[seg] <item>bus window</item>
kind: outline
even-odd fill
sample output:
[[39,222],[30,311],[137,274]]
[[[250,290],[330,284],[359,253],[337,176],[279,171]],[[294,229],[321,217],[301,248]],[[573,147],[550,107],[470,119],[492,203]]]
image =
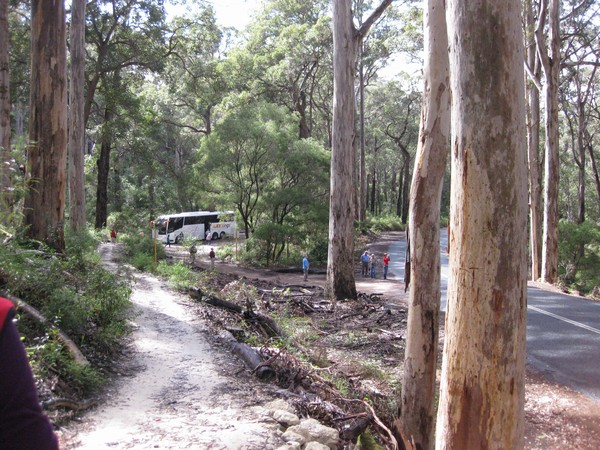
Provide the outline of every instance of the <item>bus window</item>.
[[168,228],[168,232],[171,233],[177,230],[182,228],[183,224],[183,219],[182,217],[178,217],[176,218],[172,218],[169,222]]
[[155,222],[157,230],[159,235],[165,235],[166,233],[167,219],[162,218],[160,219],[159,219]]
[[186,216],[184,225],[195,225],[200,224],[202,223],[204,219],[202,216],[196,216],[198,215],[194,216]]

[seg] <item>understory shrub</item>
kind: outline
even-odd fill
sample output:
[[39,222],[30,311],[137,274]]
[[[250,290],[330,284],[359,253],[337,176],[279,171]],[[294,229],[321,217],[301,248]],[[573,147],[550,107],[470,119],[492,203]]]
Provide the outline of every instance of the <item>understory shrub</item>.
[[156,242],[150,237],[137,234],[131,234],[123,237],[122,242],[125,244],[124,259],[138,270],[152,272],[155,267],[155,251],[158,262],[166,257],[165,249],[162,243]]
[[369,217],[367,221],[367,225],[371,230],[375,232],[390,231],[401,231],[405,229],[406,225],[402,223],[401,217],[394,214],[386,214],[388,215],[373,217]]
[[559,224],[559,278],[566,286],[580,291],[585,294],[592,292],[596,286],[600,285],[600,245],[600,228],[594,223],[587,221],[580,224],[562,220]]
[[50,323],[59,328],[74,342],[92,363],[91,367],[79,367],[65,350],[62,343],[56,338],[56,330],[46,325],[41,325],[22,312],[19,315],[19,330],[24,337],[35,372],[41,376],[54,377],[59,376],[77,390],[86,394],[101,384],[102,376],[94,366],[112,355],[119,347],[119,343],[128,330],[126,326],[131,288],[129,278],[110,272],[102,266],[96,248],[99,237],[92,232],[71,233],[67,230],[65,237],[66,243],[65,255],[59,254],[39,243],[17,239],[13,239],[0,247],[0,292],[17,297],[37,309]]
[[190,267],[182,262],[178,262],[171,264],[161,260],[156,268],[157,275],[166,278],[175,289],[186,290],[196,285],[202,277],[198,272],[193,271]]

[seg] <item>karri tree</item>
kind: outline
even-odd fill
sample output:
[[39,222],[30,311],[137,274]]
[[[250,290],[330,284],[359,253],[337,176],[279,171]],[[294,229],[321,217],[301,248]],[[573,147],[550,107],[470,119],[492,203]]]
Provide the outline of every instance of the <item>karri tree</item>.
[[448,0],[447,20],[450,55],[450,80],[452,95],[452,140],[451,153],[452,167],[450,247],[450,271],[440,398],[436,431],[436,449],[457,449],[523,448],[526,309],[527,305],[527,168],[523,64],[524,52],[520,0],[508,0],[501,2]]
[[3,44],[0,47],[0,223],[7,224],[10,220],[12,209],[13,198],[12,193],[12,185],[10,169],[11,165],[11,119],[10,115],[11,111],[9,65],[9,52],[7,43],[9,42],[8,19],[8,0],[0,0],[0,40]]
[[442,187],[449,147],[450,121],[450,91],[448,49],[444,0],[428,0],[424,17],[425,52],[424,85],[419,143],[411,188],[409,234],[410,232],[411,272],[407,336],[402,387],[400,420],[397,426],[408,439],[424,450],[434,448],[434,437],[437,351],[438,347],[440,296],[440,269],[439,230]]
[[72,0],[71,35],[70,39],[71,73],[69,95],[70,99],[69,118],[69,181],[70,203],[70,223],[73,230],[78,231],[85,227],[86,222],[85,205],[84,153],[85,139],[84,109],[85,99],[85,0]]
[[354,275],[354,263],[353,258],[354,246],[355,188],[354,143],[355,97],[354,88],[356,61],[358,49],[362,40],[373,24],[393,1],[385,0],[376,8],[359,29],[355,28],[352,17],[351,0],[337,0],[333,2],[334,88],[330,189],[329,239],[326,291],[327,296],[334,299],[355,298],[357,294]]
[[24,203],[25,223],[30,238],[42,241],[58,250],[64,249],[64,226],[67,144],[67,102],[65,10],[63,1],[50,2],[39,0],[32,0],[31,5],[32,16],[31,59],[31,90],[29,130],[28,164],[30,172],[28,173],[29,189]]

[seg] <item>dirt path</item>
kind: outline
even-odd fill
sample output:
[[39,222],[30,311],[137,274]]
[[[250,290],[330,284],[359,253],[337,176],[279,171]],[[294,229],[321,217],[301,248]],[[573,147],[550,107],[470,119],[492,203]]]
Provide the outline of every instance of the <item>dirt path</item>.
[[[82,423],[63,433],[62,448],[109,449],[148,448],[175,449],[270,449],[281,445],[274,424],[265,422],[264,410],[255,406],[274,397],[268,386],[254,381],[237,360],[211,341],[192,301],[163,286],[160,281],[144,274],[135,274],[136,281],[132,297],[135,311],[132,347],[126,370],[134,375],[122,378],[110,389],[107,402],[97,409],[90,411],[81,418]],[[112,245],[103,245],[103,252],[111,254]]]
[[[276,388],[256,381],[236,358],[211,338],[198,306],[187,297],[178,294],[153,277],[143,274],[135,274],[136,282],[132,298],[136,314],[132,319],[135,327],[125,367],[119,371],[123,374],[105,396],[105,400],[100,407],[86,413],[78,424],[73,423],[62,431],[61,444],[63,449],[144,449],[149,448],[176,449],[274,449],[283,444],[276,426],[260,406],[277,397]],[[526,449],[600,448],[600,406],[567,388],[548,382],[537,374],[527,373],[526,428]],[[267,280],[277,284],[303,284],[301,274],[284,274],[267,270],[253,270],[217,261],[217,271],[245,276],[250,284],[254,280]],[[366,293],[381,292],[390,303],[404,303],[406,299],[401,280],[359,279],[356,290]],[[168,249],[168,254],[175,259],[186,259],[186,248],[174,246]],[[208,267],[207,246],[199,249],[196,265]],[[325,275],[311,275],[306,286],[324,286]],[[108,262],[115,247],[107,243],[100,248]],[[372,245],[374,251],[386,251],[386,240]]]

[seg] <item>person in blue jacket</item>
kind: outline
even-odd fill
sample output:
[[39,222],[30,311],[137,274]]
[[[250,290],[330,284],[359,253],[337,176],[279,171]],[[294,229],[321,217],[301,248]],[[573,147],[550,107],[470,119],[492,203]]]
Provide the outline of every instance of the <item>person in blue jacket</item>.
[[304,255],[302,262],[302,266],[304,277],[304,281],[307,281],[309,268],[310,267],[309,260],[307,255]]
[[40,405],[32,372],[28,362],[25,349],[21,341],[16,327],[12,320],[14,313],[13,303],[7,299],[0,297],[0,448],[10,450],[34,449],[39,450],[55,450],[59,448],[58,441],[48,417],[44,414]]

